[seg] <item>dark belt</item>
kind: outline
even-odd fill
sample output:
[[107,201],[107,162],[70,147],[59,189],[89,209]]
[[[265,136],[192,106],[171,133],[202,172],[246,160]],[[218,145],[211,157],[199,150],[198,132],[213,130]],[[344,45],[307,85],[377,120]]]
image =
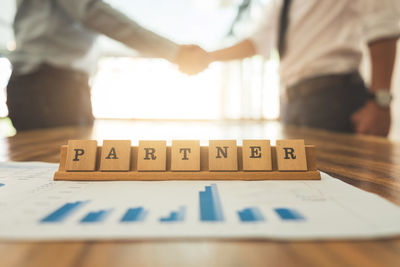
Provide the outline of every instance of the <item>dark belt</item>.
[[351,72],[353,73],[327,75],[319,76],[306,79],[299,82],[292,86],[286,88],[286,101],[290,102],[298,98],[302,98],[323,92],[328,87],[336,87],[345,86],[349,84],[356,83],[362,83],[363,81],[361,75],[357,72]]
[[34,71],[34,72],[26,74],[21,74],[13,71],[12,76],[11,74],[10,80],[16,79],[20,77],[34,75],[40,72],[43,72],[50,76],[56,75],[70,79],[72,79],[77,82],[82,82],[87,83],[89,76],[88,74],[82,71],[75,70],[68,68],[54,66],[47,64],[40,64]]

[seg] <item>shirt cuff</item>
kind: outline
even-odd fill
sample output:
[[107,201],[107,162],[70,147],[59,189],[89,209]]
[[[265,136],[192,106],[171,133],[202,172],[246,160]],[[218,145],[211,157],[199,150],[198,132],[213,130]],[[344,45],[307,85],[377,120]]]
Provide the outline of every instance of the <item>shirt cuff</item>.
[[366,23],[365,28],[364,36],[365,40],[369,43],[377,40],[391,38],[396,38],[400,37],[400,19],[390,14],[385,13],[385,14],[380,15],[380,17],[371,21]]
[[252,42],[255,48],[257,54],[262,55],[266,60],[270,57],[272,49],[275,47],[274,42],[274,38],[266,38],[266,34],[261,34],[263,33],[256,32],[256,33],[252,35],[247,38],[248,39]]

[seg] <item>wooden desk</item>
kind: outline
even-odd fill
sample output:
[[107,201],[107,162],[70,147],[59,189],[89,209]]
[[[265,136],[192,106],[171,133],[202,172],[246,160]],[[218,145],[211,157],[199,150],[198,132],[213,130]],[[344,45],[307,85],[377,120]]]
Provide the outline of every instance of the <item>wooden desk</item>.
[[[0,242],[0,266],[97,266],[227,266],[400,266],[400,238],[382,240],[362,241],[309,242],[283,242],[244,240],[236,241],[206,240],[187,240],[79,242]],[[381,195],[400,206],[400,145],[380,138],[346,135],[292,127],[284,127],[277,123],[236,123],[232,122],[218,123],[196,122],[191,123],[139,122],[124,122],[100,121],[92,128],[66,128],[32,131],[19,134],[13,137],[0,139],[0,160],[57,162],[59,158],[59,147],[70,139],[132,139],[134,143],[139,139],[172,139],[186,138],[206,140],[216,138],[232,138],[240,140],[246,138],[264,138],[274,140],[279,139],[304,138],[307,144],[314,144],[318,147],[317,156],[319,168],[346,182],[363,189]]]

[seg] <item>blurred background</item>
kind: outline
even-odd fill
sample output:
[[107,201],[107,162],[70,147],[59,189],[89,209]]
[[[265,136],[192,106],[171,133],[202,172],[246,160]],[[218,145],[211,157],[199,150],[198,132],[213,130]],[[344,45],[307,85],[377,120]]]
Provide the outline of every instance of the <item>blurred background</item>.
[[[175,66],[161,59],[141,58],[138,54],[124,46],[101,35],[97,46],[102,56],[96,73],[91,80],[93,112],[97,119],[173,120],[241,120],[257,121],[274,120],[279,119],[279,94],[278,57],[276,56],[267,61],[258,56],[246,60],[227,63],[213,63],[206,71],[194,76],[188,76],[179,72]],[[107,2],[128,15],[144,26],[179,43],[193,43],[198,44],[207,50],[217,49],[234,43],[244,38],[254,30],[268,0],[136,0],[107,0]],[[11,71],[11,65],[5,56],[15,48],[12,30],[12,23],[15,11],[15,0],[2,0],[0,15],[0,136],[14,135],[15,131],[7,118],[6,96],[5,90]],[[397,59],[394,82],[393,126],[389,137],[394,140],[400,140],[400,61]],[[368,73],[368,62],[363,62],[362,73]],[[249,3],[248,8],[243,9],[238,21],[238,9]]]

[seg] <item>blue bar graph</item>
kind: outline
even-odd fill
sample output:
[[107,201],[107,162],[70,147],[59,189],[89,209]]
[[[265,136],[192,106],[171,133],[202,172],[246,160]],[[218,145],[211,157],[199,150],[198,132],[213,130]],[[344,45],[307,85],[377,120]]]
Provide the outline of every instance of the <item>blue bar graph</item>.
[[294,209],[282,208],[275,208],[274,210],[282,220],[304,220],[305,218],[299,213],[295,210]]
[[209,186],[205,186],[205,190],[199,192],[200,214],[200,219],[201,221],[210,222],[214,222],[223,221],[224,219],[223,213],[218,191],[217,186],[216,184],[212,184]]
[[6,185],[4,183],[0,183],[0,187],[2,187]]
[[242,222],[260,222],[265,220],[259,209],[256,207],[249,207],[237,212],[240,220]]
[[173,211],[169,214],[170,215],[166,217],[162,217],[158,220],[161,222],[175,222],[184,221],[186,212],[186,207],[182,206],[180,206],[178,211]]
[[142,207],[138,207],[136,208],[129,208],[123,216],[120,221],[121,222],[127,223],[128,222],[137,222],[144,221],[145,217],[146,217],[148,212]]
[[78,202],[71,203],[67,203],[62,206],[39,221],[42,223],[56,223],[61,222],[67,218],[65,217],[67,217],[79,208],[84,204],[88,202],[89,201],[76,201]]
[[108,209],[110,210],[101,210],[93,212],[90,212],[86,215],[80,220],[80,223],[97,223],[103,221],[109,214],[112,210],[113,209]]

